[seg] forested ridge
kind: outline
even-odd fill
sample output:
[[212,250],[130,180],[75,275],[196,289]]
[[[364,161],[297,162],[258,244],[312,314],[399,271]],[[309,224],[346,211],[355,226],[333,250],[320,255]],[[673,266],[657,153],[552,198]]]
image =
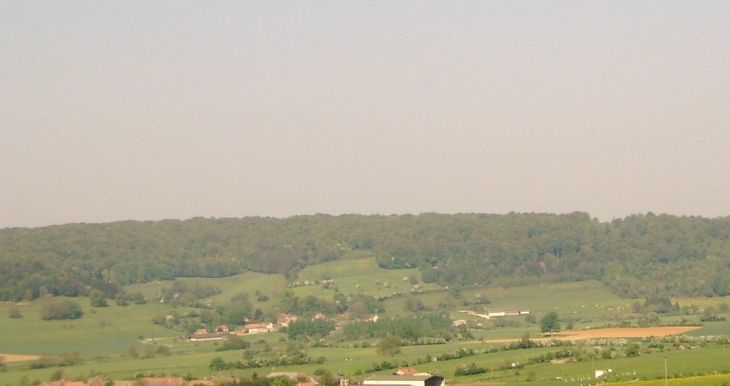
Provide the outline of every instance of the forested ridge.
[[34,228],[8,228],[0,230],[0,300],[32,299],[47,293],[72,296],[85,295],[94,287],[111,296],[126,284],[184,277],[223,277],[246,271],[280,273],[292,279],[307,265],[371,254],[385,269],[420,268],[424,282],[437,282],[451,286],[480,284],[506,286],[541,282],[601,280],[622,297],[642,297],[660,295],[683,296],[717,296],[730,294],[730,218],[679,217],[668,215],[635,215],[603,223],[585,213],[557,214],[512,214],[502,215],[479,214],[363,215],[316,215],[285,218],[195,219],[138,222],[132,221],[98,224],[74,224]]

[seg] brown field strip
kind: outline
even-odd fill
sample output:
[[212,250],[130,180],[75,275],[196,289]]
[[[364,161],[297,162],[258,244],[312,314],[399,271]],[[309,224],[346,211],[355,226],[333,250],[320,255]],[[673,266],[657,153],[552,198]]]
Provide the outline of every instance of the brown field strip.
[[0,353],[0,357],[2,357],[5,363],[17,362],[28,361],[36,360],[40,358],[40,356],[28,355],[24,355],[4,354]]
[[601,338],[630,338],[659,337],[674,335],[680,335],[699,328],[698,326],[671,326],[669,327],[628,328],[613,328],[593,329],[570,331],[564,331],[554,337],[555,339],[568,340],[577,340]]
[[[543,336],[531,340],[540,341],[558,340],[569,341],[575,341],[589,339],[612,338],[633,338],[660,337],[674,335],[680,335],[699,328],[698,326],[672,326],[670,327],[627,328],[607,328],[580,330],[573,330],[563,331],[552,336]],[[506,343],[521,340],[519,339],[500,339],[496,340],[483,340],[484,343]]]

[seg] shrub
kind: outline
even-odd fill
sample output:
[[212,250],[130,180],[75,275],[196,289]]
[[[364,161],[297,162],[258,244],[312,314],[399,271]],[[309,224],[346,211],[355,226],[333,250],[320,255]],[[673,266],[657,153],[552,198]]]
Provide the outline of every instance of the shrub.
[[117,293],[114,298],[115,302],[118,306],[127,306],[129,303],[125,294],[120,292],[121,293]]
[[83,314],[81,307],[76,302],[69,300],[62,301],[51,299],[43,304],[41,311],[41,318],[44,320],[53,320],[76,319],[81,318]]
[[216,357],[211,360],[209,367],[212,370],[222,370],[226,368],[227,366],[224,360],[219,357]]
[[479,374],[485,373],[489,370],[483,367],[478,367],[474,362],[469,365],[462,365],[458,366],[454,373],[454,376],[461,376]]
[[20,308],[16,305],[10,309],[8,316],[13,319],[20,318],[22,317],[22,315],[20,311]]
[[249,342],[244,340],[240,337],[236,335],[230,335],[226,341],[222,345],[215,350],[217,351],[221,351],[234,350],[245,349],[249,348],[251,344]]
[[89,297],[91,302],[91,306],[94,307],[107,307],[108,305],[106,297],[101,291],[94,289],[92,289],[89,293]]

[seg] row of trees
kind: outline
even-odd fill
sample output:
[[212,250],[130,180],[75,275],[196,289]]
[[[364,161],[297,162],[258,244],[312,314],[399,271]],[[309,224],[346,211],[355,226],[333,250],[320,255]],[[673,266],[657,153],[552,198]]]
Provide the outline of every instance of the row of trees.
[[390,336],[395,336],[409,343],[418,343],[419,339],[426,338],[434,338],[444,340],[449,340],[453,338],[453,331],[450,318],[438,313],[427,313],[415,318],[398,318],[394,319],[386,318],[382,318],[374,322],[356,322],[347,324],[342,328],[341,337],[344,340],[361,340],[375,338],[384,338]]
[[34,299],[46,295],[87,296],[93,288],[112,298],[127,284],[180,277],[222,277],[249,270],[295,277],[303,267],[328,261],[363,255],[352,251],[363,251],[376,257],[381,267],[390,269],[419,268],[424,282],[437,282],[450,286],[475,284],[505,285],[594,279],[603,281],[617,294],[628,297],[645,297],[660,293],[677,296],[717,296],[730,294],[730,282],[724,279],[730,274],[730,218],[680,217],[648,213],[602,223],[585,213],[555,214],[512,214],[507,215],[463,214],[446,215],[440,214],[374,216],[349,215],[337,216],[322,215],[293,217],[282,219],[266,218],[169,220],[153,222],[122,222],[103,224],[73,224],[32,229],[14,228],[0,230],[0,300]]
[[348,297],[338,291],[333,292],[332,300],[329,300],[311,295],[303,297],[296,296],[292,291],[287,291],[282,298],[280,305],[280,310],[285,313],[297,315],[305,317],[311,317],[318,313],[322,313],[329,316],[333,316],[337,314],[348,313],[355,319],[363,318],[373,314],[381,313],[385,312],[383,302],[370,295],[358,294]]

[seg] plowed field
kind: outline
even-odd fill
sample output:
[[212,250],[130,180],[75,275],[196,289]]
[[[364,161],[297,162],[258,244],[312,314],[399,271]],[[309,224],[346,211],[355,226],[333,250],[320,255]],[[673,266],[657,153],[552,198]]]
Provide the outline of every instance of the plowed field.
[[28,361],[35,360],[41,358],[38,356],[24,355],[4,354],[0,353],[0,357],[2,357],[6,363],[15,362]]
[[681,327],[661,327],[639,328],[614,328],[594,329],[571,331],[565,331],[555,335],[553,338],[563,340],[576,340],[602,338],[628,338],[659,337],[673,335],[680,335],[693,330],[700,328],[695,326],[690,327],[685,326]]
[[[686,327],[661,327],[639,328],[604,328],[581,330],[574,330],[562,331],[551,336],[543,336],[531,339],[537,341],[561,340],[568,341],[575,341],[587,339],[612,338],[629,338],[660,337],[674,335],[680,335],[693,330],[700,328],[696,326]],[[480,341],[486,343],[506,343],[515,341],[520,339],[499,339],[497,340],[486,340]]]

